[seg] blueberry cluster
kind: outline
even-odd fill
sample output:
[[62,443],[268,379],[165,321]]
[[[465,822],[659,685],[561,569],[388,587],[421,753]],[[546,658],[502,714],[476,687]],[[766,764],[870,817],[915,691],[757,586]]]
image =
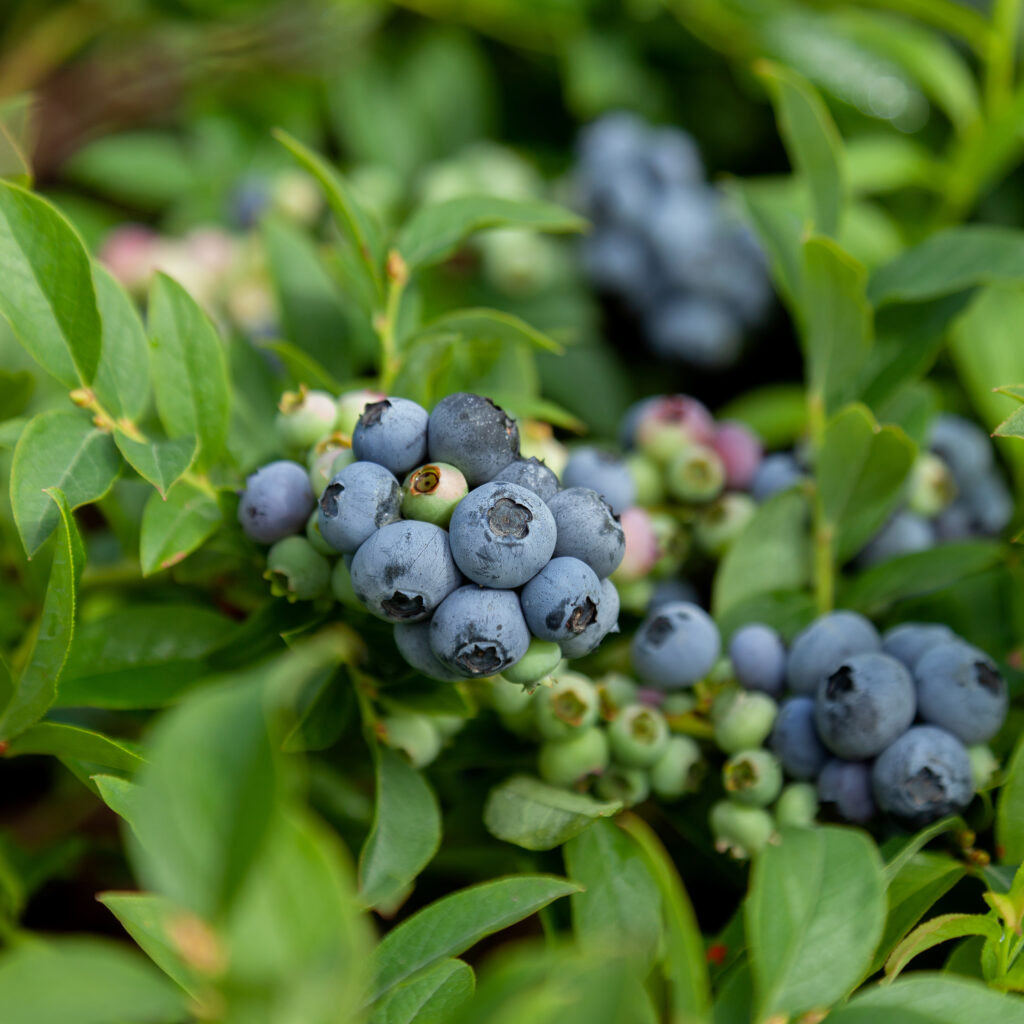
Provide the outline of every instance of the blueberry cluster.
[[[239,506],[239,521],[250,538],[273,545],[267,555],[268,575],[276,591],[296,599],[316,599],[330,586],[340,601],[358,604],[380,619],[394,623],[397,647],[410,665],[432,678],[451,681],[498,674],[525,685],[545,676],[563,659],[589,654],[617,624],[620,599],[609,577],[622,559],[626,542],[618,519],[597,492],[585,486],[561,487],[556,474],[537,458],[521,458],[518,424],[486,397],[463,393],[447,396],[430,413],[411,400],[356,391],[337,400],[323,392],[302,391],[283,399],[277,427],[283,442],[294,450],[313,444],[306,468],[294,461],[275,461],[250,476]],[[328,558],[340,554],[332,569]]]
[[[728,654],[736,684],[717,695],[711,713],[716,744],[729,756],[722,778],[728,797],[712,810],[712,824],[719,846],[742,856],[759,850],[779,824],[808,824],[820,808],[843,820],[864,825],[883,814],[915,828],[966,808],[976,791],[989,785],[996,762],[986,743],[1000,730],[1007,712],[1007,689],[996,665],[989,656],[939,624],[905,623],[880,635],[869,621],[855,612],[841,611],[822,616],[797,635],[788,651],[777,632],[764,624],[746,624],[731,637]],[[774,818],[765,808],[775,803]]]
[[722,369],[734,365],[741,354],[744,332],[763,319],[772,295],[763,255],[750,233],[733,216],[721,193],[708,183],[697,147],[690,135],[676,128],[650,126],[630,113],[612,113],[589,126],[580,136],[575,186],[581,208],[595,226],[583,245],[584,272],[595,286],[622,299],[638,316],[650,345],[657,355],[707,369]]

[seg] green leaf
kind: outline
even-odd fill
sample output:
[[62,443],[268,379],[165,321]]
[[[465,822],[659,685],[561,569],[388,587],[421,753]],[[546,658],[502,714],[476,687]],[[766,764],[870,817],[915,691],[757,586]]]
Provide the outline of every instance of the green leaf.
[[1001,927],[995,919],[986,915],[955,913],[940,916],[932,919],[915,929],[895,948],[885,964],[885,975],[887,980],[892,980],[903,970],[912,959],[935,946],[951,940],[977,935],[983,936],[998,944],[1001,937]]
[[845,164],[851,191],[856,194],[883,194],[911,187],[942,191],[942,166],[921,143],[907,136],[892,134],[862,135],[845,142]]
[[205,691],[164,715],[154,730],[148,746],[149,761],[137,775],[140,790],[134,824],[140,841],[132,847],[132,861],[144,886],[207,918],[230,907],[263,847],[274,812],[278,772],[265,714],[260,675]]
[[714,582],[712,605],[715,618],[719,619],[735,607],[759,595],[777,591],[802,589],[810,580],[810,554],[807,530],[808,509],[806,498],[800,490],[791,490],[774,496],[760,506],[755,516],[722,558]]
[[995,428],[993,432],[995,436],[1004,437],[1024,437],[1024,408],[1017,408],[1014,412]]
[[859,574],[841,592],[839,604],[871,616],[880,614],[896,601],[942,589],[970,575],[982,572],[1001,563],[1005,555],[1005,546],[995,541],[979,540],[945,543],[928,550],[892,558]]
[[835,237],[838,231],[846,199],[842,161],[842,140],[827,108],[818,93],[806,79],[781,65],[761,60],[754,68],[769,87],[780,131],[793,166],[805,181],[811,197],[815,228],[822,233]]
[[362,297],[365,303],[381,299],[384,293],[382,273],[384,258],[384,250],[379,229],[371,217],[357,200],[343,177],[321,157],[284,131],[276,130],[274,136],[320,182],[339,227],[357,256],[353,265],[363,277]]
[[414,212],[398,234],[397,248],[410,271],[443,259],[452,253],[472,234],[492,228],[511,227],[528,228],[539,231],[562,233],[582,231],[586,224],[585,220],[563,207],[542,201],[510,199],[486,196],[468,196],[423,206]]
[[106,411],[117,419],[124,417],[131,421],[138,419],[146,409],[150,392],[149,346],[144,327],[134,304],[120,284],[99,263],[92,266],[93,279],[102,325],[102,351],[93,386],[94,392]]
[[52,943],[21,944],[0,956],[0,1000],[5,1018],[14,1024],[124,1024],[174,1024],[192,1019],[180,990],[134,953],[115,943],[93,939],[65,939]]
[[661,942],[662,916],[660,893],[641,850],[634,841],[613,822],[598,820],[564,845],[564,853],[567,875],[584,889],[571,897],[574,934],[582,949],[605,950],[627,949],[641,961],[648,964],[652,962]]
[[1024,1001],[1016,996],[992,991],[979,982],[931,972],[922,972],[888,985],[875,986],[860,993],[845,1006],[833,1011],[829,1017],[829,1024],[950,1024],[966,1024],[977,1021],[997,1021],[1001,1024],[1024,1024]]
[[663,959],[663,970],[671,986],[671,1003],[674,1019],[682,1021],[699,1021],[707,1019],[711,1009],[711,994],[704,945],[693,908],[673,862],[653,830],[638,816],[630,814],[623,817],[623,827],[638,845],[660,892],[665,923],[665,953]]
[[74,634],[78,584],[85,561],[83,545],[65,496],[58,490],[50,490],[49,494],[59,511],[59,526],[46,594],[34,642],[11,698],[0,715],[0,738],[11,739],[38,721],[54,701],[60,679]]
[[189,469],[197,450],[195,438],[184,437],[171,440],[165,439],[137,441],[116,430],[114,436],[115,443],[124,458],[142,478],[154,486],[162,498],[166,498],[168,489]]
[[803,275],[803,314],[808,383],[811,401],[820,401],[827,415],[855,394],[858,374],[870,350],[873,332],[871,309],[865,298],[866,274],[865,269],[828,238],[811,237],[804,244]]
[[180,284],[163,274],[156,274],[149,298],[149,329],[156,403],[160,419],[170,437],[196,436],[199,447],[198,460],[201,466],[208,466],[223,453],[230,416],[230,394],[226,353],[216,330],[206,314]]
[[109,808],[115,812],[132,830],[138,841],[138,832],[136,828],[140,804],[145,795],[138,784],[114,775],[98,774],[92,777],[100,796]]
[[8,322],[20,342],[39,364],[68,389],[91,383],[101,359],[102,328],[94,291],[89,258],[81,240],[66,219],[51,204],[19,187],[0,180],[0,313]]
[[140,544],[140,558],[143,575],[147,576],[177,564],[203,544],[221,526],[223,518],[220,506],[212,493],[188,481],[180,480],[170,490],[165,500],[157,493],[152,493],[146,503],[142,518]]
[[0,370],[0,421],[5,421],[21,415],[27,408],[35,391],[36,381],[32,373],[24,370],[18,371],[12,371]]
[[526,342],[533,347],[558,354],[563,351],[562,346],[514,315],[499,310],[483,308],[457,310],[444,314],[423,325],[411,339],[410,344],[415,344],[418,340],[431,337],[455,335],[475,339],[490,339],[511,343]]
[[328,371],[305,352],[288,342],[278,341],[259,342],[259,347],[274,353],[281,361],[286,371],[293,379],[296,384],[305,384],[311,387],[337,394],[345,390],[345,386]]
[[823,522],[834,538],[834,549],[841,562],[858,552],[884,523],[902,500],[901,488],[911,469],[916,453],[916,447],[901,429],[890,426],[880,428],[867,407],[851,404],[839,412],[827,424],[817,465],[818,491]]
[[1015,399],[1019,402],[1024,402],[1024,385],[1018,384],[1016,385],[1006,385],[995,389],[997,393],[1004,394]]
[[475,986],[473,970],[459,959],[445,959],[391,989],[374,1007],[368,1024],[447,1024],[453,1013],[472,998]]
[[883,929],[885,914],[885,883],[877,848],[866,834],[845,828],[823,827],[813,830],[785,829],[779,846],[768,846],[755,862],[749,894],[745,906],[747,935],[757,998],[757,1019],[777,1014],[794,1015],[839,1001],[855,987],[870,963]]
[[798,385],[769,385],[746,393],[728,403],[715,414],[718,421],[735,420],[744,423],[754,431],[768,448],[776,448],[790,445],[805,432],[807,423],[807,403],[803,388]]
[[191,973],[184,964],[171,936],[176,919],[181,919],[182,913],[169,901],[156,894],[129,892],[105,892],[98,895],[97,900],[109,909],[136,943],[164,973],[191,995],[196,995],[196,983]]
[[47,487],[63,490],[71,509],[95,501],[108,492],[121,469],[121,461],[110,435],[96,428],[84,412],[60,409],[42,413],[30,420],[18,439],[11,468],[11,500],[16,524],[26,552],[31,559],[58,525],[60,516],[56,504],[43,492]]
[[42,722],[29,728],[8,742],[6,756],[28,754],[46,754],[61,757],[73,757],[108,768],[129,773],[135,772],[144,763],[142,758],[132,749],[121,742],[89,729],[56,722]]
[[401,753],[386,747],[376,749],[376,799],[374,823],[361,852],[359,861],[360,897],[367,907],[389,903],[414,880],[439,849],[441,838],[440,809],[433,791],[420,772],[415,769]]
[[552,876],[525,874],[471,886],[438,900],[417,912],[387,934],[374,952],[375,981],[370,998],[375,1000],[419,971],[443,959],[460,954],[481,940],[529,916],[555,900],[578,891],[578,887],[569,881]]
[[995,825],[996,839],[996,854],[999,861],[1005,864],[1018,864],[1024,861],[1024,735],[1018,741],[1004,773],[1004,781],[998,797]]
[[735,195],[770,260],[773,279],[782,298],[792,311],[801,292],[801,250],[805,219],[790,190],[771,187],[752,179],[732,181],[727,188]]
[[621,809],[621,804],[600,802],[591,797],[548,785],[533,776],[515,775],[496,786],[490,792],[484,810],[484,824],[494,837],[529,850],[545,850],[555,848],[581,832],[597,818],[613,816]]
[[1015,229],[990,225],[974,224],[949,228],[932,235],[923,242],[907,250],[890,263],[875,271],[868,285],[868,299],[877,306],[898,302],[919,302],[985,284],[1013,284],[1024,280],[1024,233]]

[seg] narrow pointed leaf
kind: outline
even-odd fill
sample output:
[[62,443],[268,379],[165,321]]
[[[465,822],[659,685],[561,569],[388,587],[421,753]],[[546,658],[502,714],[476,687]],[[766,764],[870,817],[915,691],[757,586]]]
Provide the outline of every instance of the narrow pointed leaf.
[[116,430],[114,436],[115,443],[124,458],[141,477],[154,486],[162,497],[166,497],[168,491],[189,468],[196,453],[196,440],[191,437],[171,439],[148,440],[144,442],[137,441]]

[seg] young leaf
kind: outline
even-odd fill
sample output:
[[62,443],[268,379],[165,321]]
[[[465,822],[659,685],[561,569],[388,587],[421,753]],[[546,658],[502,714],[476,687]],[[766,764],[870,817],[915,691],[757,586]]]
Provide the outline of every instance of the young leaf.
[[776,1014],[794,1015],[841,1000],[864,975],[882,933],[885,916],[885,883],[878,850],[868,835],[848,828],[824,827],[812,830],[786,829],[778,846],[769,845],[755,862],[745,909],[748,942],[757,998],[757,1020]]
[[781,65],[760,60],[755,69],[769,87],[779,127],[793,166],[806,182],[812,201],[815,228],[822,233],[836,237],[846,200],[842,160],[842,140],[827,108],[818,93],[806,79]]
[[59,511],[59,525],[47,589],[34,643],[11,697],[0,715],[0,738],[11,739],[39,720],[53,703],[74,633],[78,583],[85,561],[84,548],[70,508],[64,495],[58,490],[51,490],[47,492]]
[[996,852],[999,862],[1007,864],[1017,864],[1024,860],[1024,735],[1018,741],[1004,773],[1004,780],[997,802],[995,826],[996,834]]
[[913,931],[895,948],[885,964],[885,976],[888,981],[894,980],[913,958],[933,947],[947,941],[977,935],[985,937],[991,941],[999,943],[1002,931],[1000,925],[993,917],[977,914],[953,913],[933,918]]
[[141,523],[140,554],[143,575],[147,576],[178,563],[204,543],[221,525],[223,518],[220,506],[211,492],[185,480],[180,480],[170,490],[165,500],[157,493],[152,493],[146,503]]
[[1017,408],[1014,412],[995,428],[993,435],[1000,437],[1012,437],[1019,438],[1024,437],[1024,408]]
[[216,330],[205,313],[180,284],[163,274],[156,274],[149,298],[149,329],[156,402],[161,421],[170,437],[195,436],[199,445],[198,460],[203,467],[208,466],[222,454],[227,434],[230,412],[230,394],[227,359],[223,345]]
[[58,525],[60,517],[58,507],[43,491],[48,487],[62,490],[71,509],[95,501],[107,493],[120,471],[121,461],[111,435],[96,428],[84,412],[60,409],[42,413],[30,420],[18,439],[11,468],[11,500],[15,521],[25,549],[31,559]]
[[558,354],[563,351],[562,346],[514,315],[498,310],[482,308],[462,309],[444,314],[425,324],[410,340],[410,345],[423,338],[452,335],[457,335],[477,339],[492,339],[511,343],[526,342],[533,347]]
[[162,498],[167,498],[167,492],[188,469],[196,453],[196,440],[190,437],[150,440],[143,442],[135,440],[118,430],[114,432],[114,442],[124,458],[142,478],[154,486]]
[[829,238],[811,237],[804,244],[803,277],[803,316],[810,400],[820,402],[827,415],[855,393],[857,377],[870,350],[873,332],[871,310],[865,298],[866,271]]
[[585,228],[586,221],[564,207],[537,200],[522,200],[483,196],[466,196],[423,206],[414,212],[398,234],[397,248],[410,272],[448,256],[471,235],[486,229],[504,227],[518,227],[554,233],[578,232]]
[[472,969],[463,961],[456,959],[444,959],[395,987],[376,1003],[369,1019],[369,1024],[438,1024],[451,1020],[453,1014],[473,997],[475,981]]
[[935,973],[920,973],[888,985],[873,986],[856,995],[849,1003],[830,1012],[828,1024],[962,1024],[966,1022],[997,1021],[1001,1024],[1024,1024],[1024,999],[994,991],[979,982]]
[[419,911],[387,934],[377,948],[373,957],[375,978],[370,997],[374,1001],[419,971],[447,957],[457,956],[484,938],[529,916],[555,900],[578,891],[579,887],[569,881],[551,876],[525,874],[471,886],[438,900]]
[[565,844],[563,850],[568,876],[583,887],[583,891],[571,897],[574,933],[581,948],[600,951],[626,948],[644,963],[650,963],[658,951],[662,933],[662,908],[658,886],[638,845],[613,822],[599,820]]
[[136,1024],[176,1024],[193,1019],[181,990],[137,955],[120,944],[98,939],[64,939],[51,943],[26,943],[8,949],[0,958],[0,1002],[6,1019],[15,1024],[122,1024],[129,1020]]
[[132,773],[142,766],[143,760],[135,751],[121,742],[89,729],[57,722],[41,722],[29,728],[8,742],[6,756],[14,756],[24,754],[46,754],[61,757],[73,757],[117,771]]
[[834,537],[834,549],[841,562],[859,550],[884,523],[902,499],[901,488],[913,464],[917,449],[903,431],[895,427],[880,428],[867,408],[859,405],[850,405],[839,412],[827,424],[817,466],[818,492],[824,524]]
[[497,838],[529,850],[548,850],[562,844],[588,827],[596,818],[614,816],[621,808],[621,804],[600,802],[589,796],[550,786],[533,776],[516,775],[495,786],[488,796],[483,815],[484,825]]
[[360,899],[369,907],[387,903],[410,884],[437,852],[441,839],[441,817],[436,797],[425,778],[399,752],[379,746],[376,751],[376,800],[374,822],[359,859]]
[[93,279],[102,325],[102,353],[92,388],[105,410],[117,419],[124,417],[131,421],[137,420],[146,409],[150,392],[149,346],[144,327],[134,304],[122,287],[102,265],[95,263],[92,268]]
[[1015,284],[1024,279],[1024,233],[1015,229],[991,225],[973,224],[945,229],[932,235],[874,272],[868,285],[868,299],[877,306],[898,302],[919,302],[985,284]]
[[136,823],[139,813],[139,807],[145,795],[138,784],[114,775],[98,774],[93,776],[93,781],[100,796],[109,808],[115,812],[133,831],[137,842],[139,838]]
[[92,280],[90,261],[81,239],[63,216],[50,203],[23,189],[0,180],[0,263],[4,268],[4,278],[0,293],[0,313],[9,323],[19,341],[40,365],[68,389],[92,382],[101,358],[102,328]]

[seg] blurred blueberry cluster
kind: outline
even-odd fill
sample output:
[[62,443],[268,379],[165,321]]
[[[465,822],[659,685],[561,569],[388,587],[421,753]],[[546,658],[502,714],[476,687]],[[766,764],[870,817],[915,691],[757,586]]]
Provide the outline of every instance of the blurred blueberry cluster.
[[596,288],[620,298],[639,318],[651,348],[658,356],[710,370],[726,369],[738,362],[745,333],[765,316],[772,294],[763,254],[752,236],[733,214],[721,192],[706,181],[704,168],[694,140],[681,129],[651,126],[633,114],[618,112],[606,115],[586,128],[579,139],[575,186],[578,203],[594,225],[583,246],[584,273]]

